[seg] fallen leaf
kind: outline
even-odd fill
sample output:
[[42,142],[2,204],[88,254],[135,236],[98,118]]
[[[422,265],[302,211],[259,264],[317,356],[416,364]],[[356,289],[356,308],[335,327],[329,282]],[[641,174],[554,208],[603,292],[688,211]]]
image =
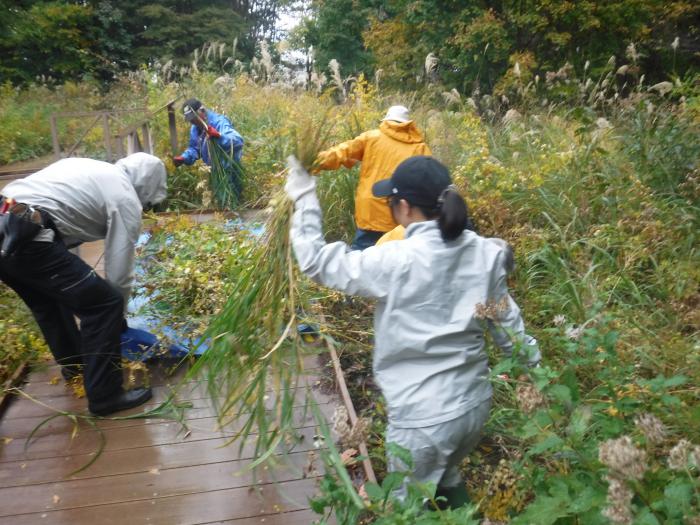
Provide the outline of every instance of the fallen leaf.
[[344,465],[348,465],[352,463],[354,463],[354,458],[358,453],[357,449],[352,448],[350,448],[341,453],[341,459]]
[[148,474],[158,475],[160,474],[159,469],[154,467],[148,471],[150,473]]
[[59,503],[61,498],[57,495],[53,495],[53,502],[54,504],[58,504]]
[[3,437],[2,440],[3,444],[6,445],[7,445],[13,441],[13,438],[7,437]]
[[58,384],[60,380],[59,376],[54,376],[49,380],[48,384],[52,385],[56,385]]

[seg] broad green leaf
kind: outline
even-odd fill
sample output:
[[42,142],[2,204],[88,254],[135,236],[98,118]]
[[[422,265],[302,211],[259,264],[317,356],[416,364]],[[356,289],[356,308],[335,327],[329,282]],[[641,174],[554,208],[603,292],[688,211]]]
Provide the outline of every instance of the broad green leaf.
[[[635,517],[634,521],[634,525],[662,525],[648,507],[644,507],[641,511],[639,511]],[[681,524],[667,523],[665,521],[664,525],[679,525]]]
[[553,434],[533,446],[527,452],[528,456],[540,454],[543,452],[547,451],[560,449],[564,444],[564,440],[557,435]]
[[398,489],[402,484],[406,476],[404,472],[390,472],[385,478],[382,483],[381,488],[383,492],[385,497],[389,495],[392,491]]
[[375,483],[367,482],[364,486],[366,492],[370,499],[374,501],[380,501],[384,499],[384,493],[382,489]]
[[571,405],[572,402],[570,389],[566,386],[561,384],[552,386],[549,390],[550,395],[560,402],[566,405],[567,407]]
[[512,520],[512,525],[553,525],[559,519],[568,515],[568,509],[571,502],[569,495],[559,495],[555,497],[547,496],[538,496],[533,503],[528,506],[523,513]]
[[583,405],[576,408],[572,414],[567,431],[571,436],[580,437],[584,435],[589,426],[592,415],[592,408],[587,405]]

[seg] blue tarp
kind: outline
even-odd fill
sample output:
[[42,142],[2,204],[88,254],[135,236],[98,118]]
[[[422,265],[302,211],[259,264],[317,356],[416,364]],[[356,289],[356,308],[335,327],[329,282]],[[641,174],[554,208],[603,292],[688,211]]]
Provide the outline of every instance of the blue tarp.
[[[199,356],[207,350],[210,341],[187,337],[187,321],[179,333],[166,325],[166,319],[152,313],[153,309],[146,307],[152,302],[154,291],[149,292],[142,286],[150,260],[148,250],[142,249],[154,241],[150,231],[144,231],[138,239],[136,247],[141,249],[142,255],[137,257],[135,265],[135,281],[134,291],[127,307],[127,321],[129,328],[122,336],[122,355],[125,359],[142,361],[156,357],[182,358],[188,355]],[[246,224],[241,219],[226,220],[222,227],[226,229],[244,230],[259,238],[264,233],[264,227],[258,224],[254,225]],[[172,237],[158,238],[167,244],[172,243]],[[160,342],[154,333],[161,335],[164,341]]]

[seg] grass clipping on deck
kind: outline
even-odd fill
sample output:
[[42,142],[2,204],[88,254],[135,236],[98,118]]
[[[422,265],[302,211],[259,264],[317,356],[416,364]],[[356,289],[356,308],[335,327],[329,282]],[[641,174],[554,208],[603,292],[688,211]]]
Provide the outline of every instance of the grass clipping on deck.
[[[306,412],[308,389],[304,382],[304,358],[314,351],[311,347],[305,346],[297,331],[297,325],[304,318],[304,305],[300,293],[298,276],[289,235],[293,205],[281,188],[270,202],[269,216],[265,222],[263,237],[243,255],[235,273],[231,277],[233,289],[224,307],[211,323],[206,335],[211,342],[208,350],[197,361],[187,376],[206,378],[220,427],[226,431],[230,443],[237,442],[240,449],[254,441],[255,467],[276,453],[289,451],[298,441],[295,427]],[[301,122],[293,137],[295,155],[307,169],[312,169],[318,153],[324,146],[329,135],[328,125],[322,122]]]

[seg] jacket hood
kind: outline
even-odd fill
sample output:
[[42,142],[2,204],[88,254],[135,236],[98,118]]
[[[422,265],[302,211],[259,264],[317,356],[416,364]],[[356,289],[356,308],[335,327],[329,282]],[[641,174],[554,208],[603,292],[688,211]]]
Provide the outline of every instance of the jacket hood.
[[120,168],[127,175],[137,194],[142,206],[152,205],[157,204],[164,200],[167,194],[166,170],[162,161],[158,158],[146,153],[140,152],[135,153],[117,161],[116,166]]
[[422,134],[418,129],[414,121],[403,122],[389,121],[382,121],[379,127],[380,131],[386,135],[396,140],[406,143],[419,143],[424,141]]

